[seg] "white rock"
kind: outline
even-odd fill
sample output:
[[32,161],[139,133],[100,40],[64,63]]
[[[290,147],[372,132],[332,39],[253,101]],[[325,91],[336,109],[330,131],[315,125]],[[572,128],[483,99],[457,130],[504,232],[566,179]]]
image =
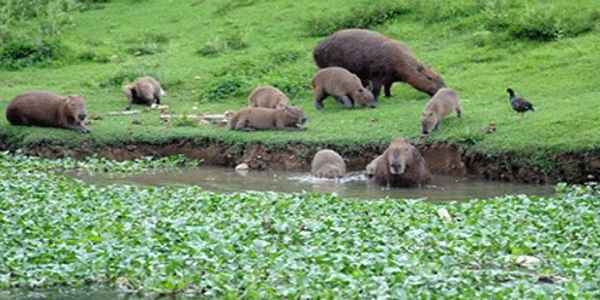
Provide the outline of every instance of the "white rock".
[[236,171],[248,171],[249,169],[249,168],[248,164],[244,163],[242,163],[238,165],[235,168]]
[[452,222],[452,218],[449,213],[447,209],[445,208],[441,208],[437,210],[437,212],[438,216],[445,222]]
[[520,266],[529,269],[533,269],[537,267],[541,264],[541,260],[537,257],[531,256],[521,255],[523,256],[519,256],[515,259],[515,263]]

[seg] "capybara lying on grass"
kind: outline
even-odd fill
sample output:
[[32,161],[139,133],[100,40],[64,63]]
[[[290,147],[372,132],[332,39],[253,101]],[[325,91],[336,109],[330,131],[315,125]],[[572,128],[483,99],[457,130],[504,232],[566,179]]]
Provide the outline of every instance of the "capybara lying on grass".
[[432,96],[440,89],[446,85],[440,76],[418,61],[405,45],[376,32],[362,29],[345,29],[334,33],[321,42],[313,51],[314,60],[319,68],[324,68],[334,66],[342,67],[355,74],[360,78],[365,86],[370,80],[373,85],[373,93],[375,98],[379,98],[380,90],[383,85],[387,97],[391,96],[390,90],[393,83],[398,81],[407,83],[419,90]]
[[259,86],[253,90],[248,98],[250,107],[257,107],[270,108],[274,109],[283,106],[289,106],[289,98],[280,90],[274,87],[270,86]]
[[346,172],[346,166],[344,161],[342,157],[336,152],[332,150],[328,149],[324,149],[317,152],[314,157],[311,164],[311,174],[316,177],[325,178],[334,178],[343,177]]
[[156,79],[147,76],[139,78],[134,82],[123,87],[123,91],[128,99],[129,103],[126,109],[131,109],[132,104],[136,104],[149,105],[155,104],[160,105],[161,97],[166,95],[160,84]]
[[286,106],[275,109],[265,108],[253,108],[255,107],[246,108],[234,114],[229,123],[230,129],[247,131],[273,129],[282,130],[301,130],[306,122],[307,120],[302,109],[294,108],[295,107]]
[[372,92],[362,86],[361,80],[354,74],[343,68],[337,67],[328,67],[318,71],[312,81],[312,86],[314,90],[315,100],[315,106],[318,110],[323,109],[323,100],[329,96],[333,97],[347,108],[351,108],[354,106],[360,106],[377,107]]
[[449,114],[455,111],[460,119],[462,115],[462,110],[457,93],[451,89],[446,88],[442,88],[429,100],[423,113],[421,118],[422,128],[422,134],[426,135],[437,129],[442,120]]
[[416,148],[404,139],[395,139],[390,145],[384,153],[376,160],[375,173],[372,179],[375,183],[383,186],[400,187],[410,187],[428,183],[431,179],[431,175],[427,167],[424,159]]
[[86,114],[85,99],[81,96],[76,95],[62,96],[47,92],[40,91],[38,92],[28,92],[15,97],[9,104],[6,110],[6,119],[13,125],[21,125],[51,127],[65,128],[75,130],[82,133],[88,133],[89,131],[85,125]]

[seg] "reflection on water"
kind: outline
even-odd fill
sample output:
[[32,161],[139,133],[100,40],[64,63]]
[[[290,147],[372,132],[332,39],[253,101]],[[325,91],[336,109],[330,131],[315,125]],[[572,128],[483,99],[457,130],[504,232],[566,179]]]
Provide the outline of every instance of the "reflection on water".
[[359,173],[352,174],[342,179],[334,180],[317,179],[310,176],[306,173],[279,171],[252,171],[245,173],[239,173],[227,168],[203,166],[198,168],[121,177],[112,177],[107,174],[79,174],[73,175],[86,182],[99,185],[110,184],[131,184],[151,186],[180,185],[197,185],[208,191],[227,193],[228,192],[251,191],[300,192],[305,191],[310,192],[335,193],[343,197],[363,199],[398,198],[424,198],[436,201],[476,199],[482,199],[511,194],[520,194],[544,196],[552,194],[552,186],[518,184],[449,177],[445,176],[435,176],[431,184],[420,188],[389,189],[368,183],[366,177]]

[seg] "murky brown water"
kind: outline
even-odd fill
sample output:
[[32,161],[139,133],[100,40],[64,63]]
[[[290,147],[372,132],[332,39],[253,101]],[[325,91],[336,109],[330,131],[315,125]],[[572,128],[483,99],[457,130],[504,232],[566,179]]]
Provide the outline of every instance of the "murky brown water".
[[436,201],[479,199],[484,199],[511,194],[520,194],[544,196],[551,195],[553,191],[552,186],[542,185],[531,185],[497,182],[441,176],[435,176],[431,184],[421,188],[399,189],[388,189],[368,183],[365,176],[358,173],[339,180],[328,180],[313,178],[306,173],[277,171],[251,171],[244,174],[238,173],[231,169],[218,167],[204,166],[198,168],[123,177],[112,177],[107,174],[90,175],[86,174],[79,174],[73,175],[86,182],[99,185],[116,184],[130,184],[150,186],[183,185],[197,185],[209,191],[226,193],[230,192],[249,191],[302,192],[336,193],[342,197],[364,199],[397,198],[423,198]]

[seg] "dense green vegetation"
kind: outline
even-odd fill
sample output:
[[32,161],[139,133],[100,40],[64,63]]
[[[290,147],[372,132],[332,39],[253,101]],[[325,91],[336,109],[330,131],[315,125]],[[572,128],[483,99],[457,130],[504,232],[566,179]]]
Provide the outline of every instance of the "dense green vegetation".
[[[485,152],[512,151],[544,157],[547,153],[596,149],[599,143],[598,130],[600,119],[592,108],[600,94],[594,75],[600,67],[597,57],[600,34],[597,26],[600,15],[595,0],[552,1],[478,0],[433,1],[328,1],[254,1],[240,0],[168,1],[150,0],[78,1],[60,0],[66,3],[66,13],[52,6],[32,21],[9,17],[10,22],[2,22],[0,54],[0,107],[4,107],[12,97],[28,89],[49,89],[61,93],[79,93],[87,96],[89,112],[104,119],[92,121],[92,134],[84,136],[63,130],[11,127],[0,117],[0,136],[12,145],[26,145],[43,141],[75,145],[85,140],[93,144],[119,144],[132,141],[163,142],[179,138],[198,139],[212,138],[232,143],[255,141],[273,144],[284,144],[290,142],[347,144],[384,143],[397,136],[417,137],[419,133],[419,116],[428,97],[405,85],[395,84],[392,99],[383,99],[380,107],[374,110],[344,110],[332,101],[325,102],[326,110],[320,113],[313,108],[309,83],[316,69],[311,56],[312,49],[324,35],[344,27],[369,27],[406,42],[419,58],[441,73],[448,84],[460,92],[466,113],[464,120],[450,117],[430,139],[459,143]],[[304,107],[310,121],[306,132],[283,132],[238,133],[208,126],[190,126],[191,122],[160,123],[157,110],[134,116],[109,116],[105,113],[125,108],[126,101],[119,88],[123,83],[145,74],[158,76],[170,94],[164,101],[174,113],[221,112],[238,109],[246,103],[245,97],[257,84],[273,84],[289,94],[294,104]],[[521,120],[510,110],[505,90],[509,85],[534,103],[538,110]],[[492,122],[498,130],[490,135],[481,131]],[[57,28],[49,32],[44,28]]]
[[[183,293],[213,297],[262,299],[269,298],[371,298],[388,296],[392,298],[535,298],[590,299],[599,297],[600,253],[596,250],[600,240],[600,192],[595,186],[581,187],[559,186],[554,198],[533,198],[513,196],[487,200],[438,205],[421,201],[399,200],[358,201],[317,194],[240,193],[225,195],[206,192],[197,187],[174,187],[91,186],[50,171],[48,166],[78,167],[67,161],[53,161],[1,154],[0,162],[0,288],[29,287],[43,288],[58,285],[72,287],[101,284],[131,292],[158,294]],[[107,162],[88,161],[88,168],[102,171]],[[451,220],[440,217],[438,211],[442,206],[448,210]],[[141,170],[149,162],[141,162],[124,169]]]

